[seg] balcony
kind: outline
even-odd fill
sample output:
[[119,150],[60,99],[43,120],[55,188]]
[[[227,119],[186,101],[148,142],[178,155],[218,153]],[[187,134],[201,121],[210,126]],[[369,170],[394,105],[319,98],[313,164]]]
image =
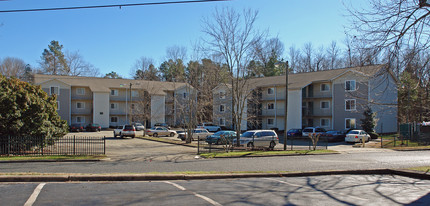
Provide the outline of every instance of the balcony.
[[309,96],[307,97],[303,97],[303,99],[309,99],[307,100],[312,99],[330,99],[332,98],[332,94],[331,93],[328,93],[324,94],[317,94],[310,97]]
[[276,116],[284,116],[285,112],[285,110],[283,109],[278,109],[274,110],[276,109],[271,110],[266,109],[262,110],[262,116],[275,116],[276,113]]

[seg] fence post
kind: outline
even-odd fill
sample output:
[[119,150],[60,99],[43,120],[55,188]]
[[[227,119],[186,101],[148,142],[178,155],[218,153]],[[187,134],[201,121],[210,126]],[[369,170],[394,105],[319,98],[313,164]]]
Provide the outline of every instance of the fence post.
[[104,148],[103,153],[105,156],[106,150],[106,139],[105,135],[103,139],[104,141]]
[[9,157],[10,155],[10,150],[11,144],[10,139],[10,135],[8,135],[8,140],[7,149],[7,153]]
[[43,151],[44,147],[44,143],[46,142],[44,142],[46,138],[47,137],[43,138],[42,139],[42,144],[41,142],[42,147],[41,145],[42,149],[41,148],[42,157],[44,154],[44,149]]
[[75,155],[75,142],[76,144],[75,139],[75,134],[73,137],[73,155]]

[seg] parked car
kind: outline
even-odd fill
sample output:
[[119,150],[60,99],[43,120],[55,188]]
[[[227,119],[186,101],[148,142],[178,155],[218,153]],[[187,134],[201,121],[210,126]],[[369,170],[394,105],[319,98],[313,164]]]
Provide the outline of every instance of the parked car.
[[84,129],[82,125],[77,123],[75,124],[71,124],[69,128],[69,131],[72,132],[80,132],[84,131]]
[[168,129],[169,131],[171,128],[168,124],[164,123],[157,123],[153,126],[156,127],[164,127]]
[[127,136],[130,137],[134,138],[136,135],[136,130],[134,126],[132,125],[121,125],[123,126],[119,126],[113,130],[114,138],[117,138],[115,137],[120,136],[122,138]]
[[287,137],[302,137],[302,129],[291,129],[287,131]]
[[[279,140],[277,135],[275,131],[271,130],[251,130],[244,133],[240,136],[240,145],[242,145],[253,148],[254,147],[261,146],[266,147],[266,146],[272,149],[279,143]],[[236,139],[234,139],[233,141],[234,145],[236,143]]]
[[92,124],[88,124],[85,128],[86,131],[96,132],[100,132],[101,131],[101,127],[100,125],[95,123],[90,123]]
[[142,123],[133,123],[131,124],[135,127],[136,131],[146,130],[145,129],[144,125],[140,124]]
[[310,133],[322,134],[326,132],[327,131],[323,128],[319,127],[307,127],[305,128],[304,128],[302,132],[302,136],[308,137]]
[[358,142],[362,142],[363,140],[367,142],[370,140],[370,135],[365,132],[366,131],[360,130],[352,130],[347,133],[345,138],[345,142],[354,142],[352,143]]
[[197,128],[204,129],[209,130],[207,131],[214,132],[221,131],[221,127],[213,124],[211,123],[203,123],[199,125],[198,124]]
[[[214,134],[212,133],[211,133],[205,129],[195,129],[193,130],[192,141],[193,141],[197,139],[200,140],[205,140],[207,136]],[[185,131],[178,134],[178,138],[182,140],[183,141],[185,141],[187,137],[187,131]]]
[[331,130],[321,134],[321,138],[326,138],[328,142],[342,141],[344,140],[346,136],[346,132],[344,131],[339,131]]
[[236,132],[234,131],[219,131],[211,135],[207,136],[205,141],[210,144],[218,144],[216,145],[222,144],[226,144],[227,142],[225,141],[233,142],[233,138],[237,137],[236,136]]
[[177,134],[176,131],[167,129],[166,127],[155,127],[148,130],[146,130],[146,134],[149,134],[147,135],[155,137],[162,136],[168,136],[173,137]]

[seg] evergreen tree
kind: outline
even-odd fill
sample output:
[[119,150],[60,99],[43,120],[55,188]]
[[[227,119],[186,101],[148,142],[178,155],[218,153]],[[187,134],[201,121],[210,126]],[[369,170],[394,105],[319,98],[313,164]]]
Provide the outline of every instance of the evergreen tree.
[[43,54],[42,52],[41,60],[40,64],[42,68],[42,73],[55,75],[68,74],[70,73],[70,69],[68,65],[65,57],[63,51],[62,53],[63,45],[60,45],[58,41],[54,40],[50,42],[50,45],[48,45],[48,49],[44,49]]
[[361,126],[364,131],[370,134],[374,132],[374,129],[376,125],[375,115],[376,117],[376,115],[368,105],[367,107],[363,113],[364,117],[364,119],[361,119]]

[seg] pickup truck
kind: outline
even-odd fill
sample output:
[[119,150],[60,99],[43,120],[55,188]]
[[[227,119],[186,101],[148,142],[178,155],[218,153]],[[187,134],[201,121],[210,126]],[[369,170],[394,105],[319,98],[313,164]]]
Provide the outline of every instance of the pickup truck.
[[211,132],[214,132],[221,131],[221,128],[219,126],[209,123],[203,123],[197,126],[197,128],[201,129],[205,129]]
[[119,136],[122,138],[126,136],[128,136],[134,138],[136,134],[136,130],[134,126],[132,125],[121,125],[123,126],[118,126],[115,128],[114,129],[113,134],[115,139],[118,135]]

